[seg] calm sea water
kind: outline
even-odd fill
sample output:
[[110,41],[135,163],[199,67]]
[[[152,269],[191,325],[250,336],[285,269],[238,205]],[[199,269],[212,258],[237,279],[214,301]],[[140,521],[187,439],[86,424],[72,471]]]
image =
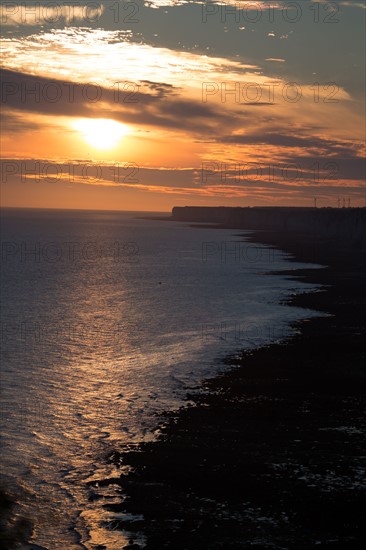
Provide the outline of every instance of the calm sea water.
[[289,334],[289,324],[297,319],[312,316],[311,312],[280,304],[291,293],[311,289],[308,285],[277,275],[268,275],[269,270],[300,268],[284,254],[259,245],[248,244],[232,230],[219,230],[171,222],[136,219],[137,213],[16,210],[4,210],[2,217],[2,354],[1,417],[3,438],[2,483],[15,496],[17,515],[31,519],[34,527],[28,541],[49,549],[95,548],[100,543],[110,550],[121,549],[127,541],[123,534],[108,529],[108,523],[114,516],[102,507],[117,498],[114,487],[100,489],[99,498],[93,499],[89,481],[115,475],[105,458],[109,452],[153,436],[160,412],[182,406],[187,390],[195,389],[204,377],[212,376],[224,367],[219,359],[233,352],[283,338]]

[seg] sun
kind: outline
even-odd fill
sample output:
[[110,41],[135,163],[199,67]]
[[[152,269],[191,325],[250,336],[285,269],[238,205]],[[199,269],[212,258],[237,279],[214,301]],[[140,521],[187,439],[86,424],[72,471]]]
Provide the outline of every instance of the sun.
[[119,142],[128,132],[128,127],[120,123],[110,119],[80,119],[73,123],[73,128],[79,131],[82,135],[85,141],[96,149],[110,149],[116,147]]

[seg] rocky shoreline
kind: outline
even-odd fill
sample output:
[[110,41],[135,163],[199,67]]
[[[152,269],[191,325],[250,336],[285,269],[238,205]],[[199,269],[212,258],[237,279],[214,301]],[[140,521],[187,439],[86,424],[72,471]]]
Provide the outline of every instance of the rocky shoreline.
[[322,269],[289,271],[286,275],[325,285],[323,292],[295,295],[288,303],[325,312],[330,316],[314,318],[296,324],[297,334],[288,341],[246,352],[227,359],[228,369],[220,376],[204,381],[201,394],[187,396],[193,404],[175,413],[167,413],[159,439],[110,456],[111,461],[128,468],[128,473],[103,483],[119,485],[121,503],[110,508],[123,517],[111,523],[110,528],[125,530],[130,536],[129,549],[213,550],[220,549],[273,548],[306,549],[318,547],[356,549],[365,547],[366,539],[364,512],[366,505],[366,403],[365,330],[366,276],[364,250],[339,249],[336,243],[308,241],[306,236],[258,232],[252,234],[250,240],[278,247],[293,254],[294,260],[327,265]]

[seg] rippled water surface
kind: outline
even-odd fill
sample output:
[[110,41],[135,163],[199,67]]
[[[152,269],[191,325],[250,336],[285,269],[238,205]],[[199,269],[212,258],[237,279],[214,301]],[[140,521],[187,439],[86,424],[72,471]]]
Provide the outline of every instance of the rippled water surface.
[[115,474],[104,458],[111,451],[147,438],[157,424],[159,412],[180,406],[187,390],[195,387],[204,376],[214,375],[221,367],[219,359],[233,351],[281,338],[288,332],[288,323],[312,313],[278,303],[290,294],[310,287],[278,275],[267,275],[268,271],[298,267],[281,252],[246,243],[234,231],[190,226],[181,223],[136,219],[136,213],[16,210],[6,210],[3,215],[2,254],[2,383],[1,387],[3,448],[2,482],[17,498],[17,514],[31,518],[33,525],[32,542],[49,549],[95,548],[101,543],[111,550],[122,548],[126,541],[123,535],[106,527],[112,516],[102,506],[116,498],[113,487],[100,490],[99,498],[92,499],[88,481]]

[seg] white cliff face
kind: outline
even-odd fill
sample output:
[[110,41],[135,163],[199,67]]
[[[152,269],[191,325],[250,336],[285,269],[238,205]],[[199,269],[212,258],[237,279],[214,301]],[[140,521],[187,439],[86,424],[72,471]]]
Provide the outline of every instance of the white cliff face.
[[244,229],[283,231],[296,232],[323,239],[332,239],[333,244],[337,244],[363,250],[366,248],[366,208],[347,208],[343,209],[327,208],[265,207],[241,208],[219,207],[174,207],[172,213],[173,219],[179,221],[216,223],[223,223],[228,227]]

